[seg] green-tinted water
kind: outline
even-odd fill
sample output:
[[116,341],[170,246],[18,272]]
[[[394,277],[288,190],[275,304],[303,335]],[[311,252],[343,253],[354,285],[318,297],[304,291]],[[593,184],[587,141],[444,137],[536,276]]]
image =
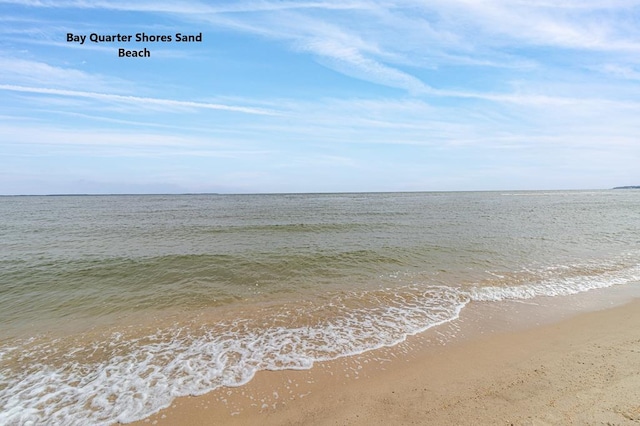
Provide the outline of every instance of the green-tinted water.
[[[98,423],[139,418],[167,404],[174,395],[203,392],[221,385],[244,383],[260,368],[307,368],[313,361],[352,354],[401,341],[405,336],[454,318],[467,302],[564,295],[618,284],[637,285],[640,275],[640,191],[560,191],[556,192],[244,195],[0,197],[0,338],[0,422],[21,424],[31,420],[77,419],[77,423]],[[41,407],[53,390],[60,389],[46,414]],[[79,377],[93,377],[86,384]],[[113,387],[123,390],[114,396]]]

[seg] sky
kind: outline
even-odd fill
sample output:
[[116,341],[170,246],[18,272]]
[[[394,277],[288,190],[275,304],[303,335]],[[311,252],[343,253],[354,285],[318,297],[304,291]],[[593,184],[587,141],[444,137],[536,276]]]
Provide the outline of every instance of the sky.
[[[400,0],[234,1],[0,0],[0,194],[229,193],[596,189],[640,184],[640,0]],[[119,57],[119,49],[149,52],[150,57]],[[142,33],[172,40],[135,42],[136,35]],[[202,37],[201,41],[177,42],[177,33]],[[132,41],[98,41],[120,34]],[[69,35],[86,37],[84,44],[68,40]]]

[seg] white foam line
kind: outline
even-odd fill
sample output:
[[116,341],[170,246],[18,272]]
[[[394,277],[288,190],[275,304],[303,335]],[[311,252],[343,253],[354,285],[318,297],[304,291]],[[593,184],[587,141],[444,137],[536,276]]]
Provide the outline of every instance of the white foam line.
[[[58,423],[73,424],[107,424],[140,420],[170,405],[175,397],[189,395],[200,395],[222,386],[241,386],[250,381],[259,370],[309,369],[317,362],[358,355],[373,350],[397,345],[411,336],[458,319],[463,309],[470,301],[495,302],[504,300],[527,301],[536,297],[568,295],[600,288],[640,281],[640,264],[622,271],[601,273],[597,275],[543,280],[527,285],[507,287],[477,287],[469,290],[446,287],[409,287],[398,289],[391,299],[387,293],[348,294],[335,298],[326,308],[339,311],[316,326],[287,327],[283,326],[262,328],[248,319],[238,319],[228,323],[218,323],[196,335],[179,329],[158,331],[154,336],[127,340],[115,333],[110,340],[97,343],[85,351],[116,350],[120,353],[98,363],[86,363],[82,350],[67,354],[69,361],[60,367],[51,366],[41,354],[56,348],[56,343],[49,342],[31,349],[32,353],[22,353],[26,346],[14,346],[0,349],[3,359],[20,358],[26,360],[24,371],[11,372],[6,368],[0,372],[0,424]],[[342,300],[353,301],[365,296],[378,300],[382,296],[381,304],[363,308],[349,308]],[[293,314],[301,317],[311,313],[301,311]]]

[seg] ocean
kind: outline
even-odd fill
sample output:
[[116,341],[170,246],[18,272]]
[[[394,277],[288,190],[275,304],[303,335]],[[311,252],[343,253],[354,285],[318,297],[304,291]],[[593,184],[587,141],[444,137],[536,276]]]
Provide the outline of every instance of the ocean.
[[606,190],[598,191],[456,192],[420,193],[226,195],[0,196],[0,425],[44,424],[96,425],[139,420],[169,405],[178,396],[202,394],[223,386],[242,386],[259,370],[308,369],[315,363],[397,345],[408,337],[456,319],[469,303],[500,303],[544,297],[560,297],[613,286],[638,286],[640,281],[640,190]]

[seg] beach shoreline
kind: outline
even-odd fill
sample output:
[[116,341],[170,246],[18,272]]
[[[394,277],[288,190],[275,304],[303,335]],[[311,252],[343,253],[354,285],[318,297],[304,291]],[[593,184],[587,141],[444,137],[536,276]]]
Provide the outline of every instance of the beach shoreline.
[[317,363],[309,370],[261,371],[246,385],[233,388],[220,388],[201,396],[176,398],[171,406],[135,424],[175,425],[222,424],[228,425],[339,424],[359,425],[382,424],[532,424],[637,424],[640,420],[640,347],[640,301],[636,284],[557,298],[541,298],[526,302],[477,303],[464,309],[459,319],[411,337],[399,345],[333,361]]

